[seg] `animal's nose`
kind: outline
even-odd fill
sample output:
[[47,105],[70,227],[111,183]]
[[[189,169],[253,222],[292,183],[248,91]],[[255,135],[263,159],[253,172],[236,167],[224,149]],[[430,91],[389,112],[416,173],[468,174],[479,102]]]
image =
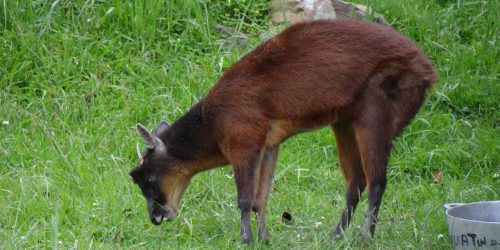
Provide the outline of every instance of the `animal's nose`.
[[152,216],[151,218],[151,222],[155,225],[159,225],[161,224],[163,219],[162,216]]

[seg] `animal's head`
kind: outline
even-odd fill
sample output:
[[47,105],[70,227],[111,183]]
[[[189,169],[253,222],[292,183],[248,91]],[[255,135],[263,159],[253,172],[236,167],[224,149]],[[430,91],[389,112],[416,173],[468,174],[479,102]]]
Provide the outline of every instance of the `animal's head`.
[[179,202],[190,181],[190,175],[180,166],[179,162],[168,154],[167,145],[158,137],[167,132],[170,127],[164,120],[157,127],[155,134],[150,133],[143,125],[137,123],[137,130],[144,140],[146,144],[146,148],[145,152],[141,154],[138,148],[139,160],[139,164],[129,173],[133,180],[140,188],[146,200],[148,212],[152,223],[159,226],[163,220],[171,220],[175,218]]

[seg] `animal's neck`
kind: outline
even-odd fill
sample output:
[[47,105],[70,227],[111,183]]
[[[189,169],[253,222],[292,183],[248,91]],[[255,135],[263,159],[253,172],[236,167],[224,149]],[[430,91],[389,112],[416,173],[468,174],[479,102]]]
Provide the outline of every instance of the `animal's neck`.
[[169,155],[182,163],[186,170],[192,172],[192,175],[202,171],[226,164],[226,161],[219,148],[212,129],[212,120],[204,117],[202,111],[202,104],[199,103],[193,107],[184,115],[180,118],[170,127],[165,135],[159,135],[161,139],[166,142],[167,150]]

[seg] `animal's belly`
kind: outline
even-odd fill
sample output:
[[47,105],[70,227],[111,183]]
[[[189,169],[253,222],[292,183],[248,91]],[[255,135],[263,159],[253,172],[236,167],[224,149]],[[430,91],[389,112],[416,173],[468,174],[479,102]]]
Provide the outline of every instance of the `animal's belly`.
[[307,131],[318,129],[324,126],[329,125],[336,121],[337,117],[337,111],[332,111],[326,113],[299,119],[280,119],[271,121],[272,126],[271,127],[267,134],[265,143],[268,148],[274,147],[278,145],[288,138],[296,134]]

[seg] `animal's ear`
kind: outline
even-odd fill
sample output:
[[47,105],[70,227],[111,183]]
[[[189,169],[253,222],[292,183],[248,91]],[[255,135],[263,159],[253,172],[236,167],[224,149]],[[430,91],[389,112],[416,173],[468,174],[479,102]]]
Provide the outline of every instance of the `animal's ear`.
[[159,136],[165,133],[166,133],[166,132],[170,127],[170,125],[164,120],[162,120],[159,124],[156,129],[156,133],[155,131],[156,136]]
[[144,139],[148,149],[154,149],[155,147],[155,143],[156,141],[155,136],[152,135],[144,126],[139,123],[136,126],[137,130],[143,139]]
[[138,123],[137,126],[137,130],[143,139],[144,139],[148,149],[154,149],[155,152],[162,152],[166,151],[166,147],[162,140],[160,139],[156,136],[151,134],[144,126]]

